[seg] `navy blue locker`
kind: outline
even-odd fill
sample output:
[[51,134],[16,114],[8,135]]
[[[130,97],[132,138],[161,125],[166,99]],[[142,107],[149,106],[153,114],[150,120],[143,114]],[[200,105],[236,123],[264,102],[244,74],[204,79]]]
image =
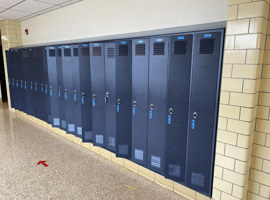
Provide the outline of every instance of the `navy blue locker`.
[[80,95],[81,97],[80,78],[80,73],[79,56],[79,52],[78,45],[72,45],[73,51],[73,56],[72,71],[73,89],[72,93],[73,93],[72,99],[73,101],[73,121],[75,125],[75,135],[82,138],[82,123],[81,106],[81,102]]
[[15,85],[14,90],[14,94],[15,106],[14,104],[15,109],[19,110],[20,108],[20,103],[21,99],[19,93],[20,95],[19,90],[19,77],[18,73],[21,73],[19,72],[21,71],[17,70],[18,66],[22,65],[21,64],[20,59],[20,51],[18,50],[13,50],[13,56],[14,64],[13,62],[14,70],[14,81]]
[[19,105],[18,109],[23,112],[26,112],[25,99],[24,82],[24,71],[22,63],[22,50],[17,51],[18,61],[19,62],[16,68],[17,77],[18,83],[18,95]]
[[214,161],[217,123],[220,83],[223,42],[223,30],[214,30],[216,31],[201,32],[195,33],[194,38],[193,60],[191,82],[189,119],[187,153],[187,162],[186,167],[187,171],[186,176],[186,185],[191,188],[208,196],[211,196],[213,175]]
[[170,38],[170,46],[168,76],[167,108],[167,121],[166,144],[166,151],[165,158],[166,162],[165,171],[165,177],[166,177],[181,183],[185,183],[185,179],[186,149],[188,118],[189,101],[190,79],[191,68],[192,58],[192,50],[193,34],[179,34],[177,35],[172,35]]
[[147,167],[152,170],[160,174],[164,175],[165,169],[165,150],[166,128],[166,106],[167,84],[167,72],[168,66],[169,38],[165,36],[160,37],[150,37],[150,50],[149,73],[149,85],[148,108],[148,146]]
[[14,59],[13,54],[14,54],[13,50],[7,50],[6,53],[6,57],[8,72],[9,89],[10,93],[10,99],[11,103],[10,101],[11,108],[15,108],[15,104],[14,91],[15,84],[14,77],[14,65],[13,63]]
[[105,43],[105,80],[106,92],[105,96],[106,110],[106,149],[111,150],[109,151],[115,152],[116,150],[116,73],[115,52],[115,43],[113,42],[107,42],[109,43]]
[[89,48],[90,46],[90,58],[91,80],[92,102],[92,109],[93,131],[93,144],[99,146],[105,147],[106,124],[106,119],[105,94],[105,77],[104,48],[104,44],[102,43],[90,43]]
[[74,120],[73,116],[74,108],[74,102],[73,97],[74,99],[73,92],[74,94],[73,85],[73,59],[74,53],[72,45],[64,45],[66,46],[62,46],[62,61],[63,79],[63,83],[64,89],[63,87],[63,92],[65,107],[66,132],[68,133],[75,134],[76,129]]
[[59,105],[60,126],[61,129],[65,131],[66,131],[66,125],[65,108],[65,101],[64,92],[63,75],[62,58],[63,54],[62,53],[62,48],[61,46],[57,46],[56,53],[56,61],[57,77],[57,81],[58,85],[56,93],[58,97]]
[[48,67],[47,60],[47,49],[46,47],[42,47],[42,57],[43,75],[43,95],[44,101],[43,99],[44,107],[44,121],[50,124],[52,124],[51,116],[50,101],[50,97],[48,89],[49,81]]
[[49,83],[48,87],[48,91],[50,99],[50,121],[52,122],[52,126],[60,128],[60,116],[59,105],[58,86],[58,82],[57,75],[58,77],[57,68],[57,63],[56,61],[57,47],[52,46],[54,47],[47,47],[47,55],[48,75]]
[[141,38],[139,39],[134,39],[132,42],[132,161],[133,161],[141,165],[146,166],[147,156],[147,145],[148,137],[147,139],[148,131],[148,113],[148,107],[147,103],[148,95],[148,80],[149,58],[149,38]]
[[81,92],[80,97],[81,98],[77,100],[81,103],[81,114],[82,138],[83,142],[92,142],[93,140],[92,116],[91,95],[91,79],[90,64],[90,60],[89,45],[87,44],[79,44],[79,58],[80,78],[80,88]]
[[131,132],[131,123],[132,125],[131,115],[132,103],[131,105],[132,97],[132,71],[131,67],[132,61],[132,40],[115,40],[116,46],[116,97],[117,101],[116,110],[117,110],[116,115],[116,156],[118,157],[131,158],[131,146],[132,142],[131,141],[132,137]]

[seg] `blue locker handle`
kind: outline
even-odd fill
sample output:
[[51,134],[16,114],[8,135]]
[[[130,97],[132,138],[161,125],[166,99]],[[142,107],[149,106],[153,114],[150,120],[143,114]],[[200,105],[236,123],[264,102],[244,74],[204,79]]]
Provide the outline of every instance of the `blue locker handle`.
[[52,96],[53,92],[52,93],[52,88],[50,91],[50,96]]
[[12,86],[14,87],[14,82],[12,82]]
[[76,102],[76,94],[74,94],[74,102]]
[[43,94],[43,87],[41,87],[41,91]]
[[193,118],[192,121],[191,128],[194,129],[195,129],[195,120]]
[[117,105],[117,112],[120,112],[120,105]]
[[45,88],[45,94],[47,94],[47,88]]
[[9,80],[9,84],[10,86],[10,82]]
[[25,83],[25,89],[27,89],[27,85]]
[[152,110],[150,110],[149,113],[149,119],[152,119]]
[[61,97],[61,94],[59,90],[58,96]]
[[84,97],[82,97],[81,100],[81,104],[84,104]]
[[92,102],[92,106],[95,107],[95,99],[93,99]]
[[23,83],[21,83],[21,88],[23,88]]
[[169,113],[168,118],[168,124],[171,124],[171,115]]
[[65,100],[67,100],[67,93],[65,93]]
[[133,115],[137,114],[136,113],[136,109],[134,105],[133,107]]
[[37,91],[37,86],[35,86],[35,91]]
[[32,83],[31,86],[31,91],[33,88],[32,87]]

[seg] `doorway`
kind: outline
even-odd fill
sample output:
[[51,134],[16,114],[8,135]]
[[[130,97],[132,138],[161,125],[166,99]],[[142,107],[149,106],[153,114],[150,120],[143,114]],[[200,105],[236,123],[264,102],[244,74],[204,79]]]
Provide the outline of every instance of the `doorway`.
[[1,89],[0,93],[0,97],[2,100],[2,102],[6,102],[7,100],[7,92],[6,88],[5,73],[4,65],[3,54],[2,46],[0,43],[0,85]]

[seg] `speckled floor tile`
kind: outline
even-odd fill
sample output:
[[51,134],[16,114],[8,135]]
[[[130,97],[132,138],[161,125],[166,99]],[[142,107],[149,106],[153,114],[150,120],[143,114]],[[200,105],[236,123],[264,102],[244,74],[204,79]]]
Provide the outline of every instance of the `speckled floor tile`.
[[[170,200],[183,199],[182,197],[128,170],[123,168],[83,147],[55,134],[44,128],[32,125],[30,121],[15,113],[9,111],[6,104],[0,104],[0,200],[34,199],[43,200],[56,200],[60,199],[71,200],[97,200],[101,199],[106,200],[134,200],[145,200],[149,199],[160,200]],[[36,163],[41,160],[46,160],[49,167],[44,167]]]

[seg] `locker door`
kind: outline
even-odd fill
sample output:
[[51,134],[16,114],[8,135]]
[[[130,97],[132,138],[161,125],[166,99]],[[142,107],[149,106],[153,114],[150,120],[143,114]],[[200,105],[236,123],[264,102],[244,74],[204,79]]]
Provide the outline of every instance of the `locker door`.
[[52,124],[51,116],[50,101],[50,96],[48,90],[49,80],[48,71],[47,54],[47,48],[42,47],[42,55],[43,77],[44,75],[43,81],[44,87],[43,91],[44,103],[44,118],[47,123]]
[[164,175],[165,162],[164,157],[165,153],[166,115],[166,99],[167,85],[168,51],[168,45],[169,37],[152,37],[150,40],[150,54],[149,75],[149,79],[148,114],[148,152],[147,165],[149,169],[161,174]]
[[92,142],[93,140],[92,116],[91,95],[91,79],[90,64],[90,60],[89,45],[87,44],[80,44],[79,47],[79,58],[80,78],[80,85],[81,91],[80,98],[81,108],[82,128],[82,138],[83,142]]
[[14,81],[15,85],[14,89],[15,109],[19,110],[20,99],[19,90],[19,84],[18,75],[19,71],[17,69],[16,71],[16,66],[20,66],[20,58],[19,54],[20,54],[19,50],[11,50],[13,51],[14,65]]
[[73,49],[73,74],[72,72],[73,78],[73,98],[72,96],[73,104],[73,109],[74,107],[73,114],[73,119],[75,126],[75,135],[82,138],[82,125],[81,106],[80,95],[81,91],[80,86],[80,75],[79,56],[79,51],[77,43],[76,45],[72,45]]
[[106,149],[111,150],[109,151],[115,152],[116,148],[116,73],[115,52],[115,45],[114,41],[109,43],[105,43],[105,72],[106,92],[105,96],[106,104]]
[[58,87],[57,77],[58,75],[57,70],[56,55],[57,51],[56,47],[47,47],[47,54],[48,74],[49,81],[48,90],[50,91],[48,91],[50,99],[50,109],[51,117],[52,126],[55,127],[59,127],[60,129],[60,115],[59,106]]
[[24,76],[24,80],[23,87],[25,91],[25,104],[26,108],[25,109],[27,114],[30,115],[32,114],[32,108],[33,102],[31,96],[31,92],[29,86],[29,73],[31,69],[30,68],[30,53],[32,52],[27,49],[24,49],[22,52],[22,65]]
[[65,108],[66,130],[66,132],[71,134],[75,134],[75,125],[73,119],[74,104],[73,103],[73,73],[73,50],[72,46],[66,45],[62,47],[62,55],[63,53],[62,59],[63,79],[63,87],[64,85],[63,92]]
[[19,65],[16,66],[19,66],[15,69],[18,71],[18,85],[19,101],[19,110],[23,112],[25,112],[25,99],[24,82],[24,71],[22,63],[22,53],[23,53],[21,49],[19,52],[18,50],[18,54],[19,58],[18,56]]
[[189,187],[206,195],[211,196],[212,188],[213,172],[215,148],[216,135],[217,119],[221,69],[223,42],[223,30],[216,30],[218,31],[200,32],[196,33],[194,39],[193,60],[191,81],[190,102],[188,136],[187,163],[186,184]]
[[35,89],[34,79],[35,69],[34,58],[32,49],[28,49],[29,60],[28,71],[28,75],[29,91],[30,100],[29,104],[32,103],[30,107],[30,115],[35,116],[36,116],[36,108]]
[[185,182],[186,147],[187,135],[188,117],[189,101],[190,79],[191,68],[192,54],[192,48],[193,34],[182,34],[180,35],[172,35],[170,38],[170,49],[169,60],[168,81],[167,106],[167,122],[166,145],[166,153],[165,158],[166,162],[165,171],[165,176],[173,180],[183,183]]
[[132,42],[132,161],[133,161],[146,167],[147,147],[147,136],[148,130],[147,125],[148,117],[147,113],[148,113],[147,107],[148,91],[148,80],[149,58],[149,38],[142,38],[138,39],[134,39]]
[[132,47],[132,40],[119,40],[115,42],[116,44],[116,94],[117,104],[116,111],[117,109],[116,116],[116,156],[118,157],[131,158],[131,138],[132,140],[131,131],[131,112],[132,104],[131,106],[132,96],[132,71],[131,67],[132,61],[132,53],[131,55]]
[[9,89],[10,93],[10,99],[11,103],[10,101],[11,108],[14,108],[14,83],[13,79],[14,75],[13,68],[13,61],[12,52],[10,50],[6,50],[6,57],[8,72]]
[[104,48],[104,44],[102,43],[90,43],[90,57],[91,75],[91,79],[92,101],[92,108],[93,130],[93,144],[95,145],[104,147],[106,144],[105,145],[106,128],[106,124],[105,119],[106,121],[105,94],[105,79]]
[[59,103],[59,108],[60,124],[60,128],[65,131],[66,131],[66,125],[65,108],[65,103],[64,92],[63,75],[62,58],[63,54],[62,53],[62,48],[61,46],[57,46],[56,55],[56,59],[57,77],[57,83],[58,85],[56,91]]

